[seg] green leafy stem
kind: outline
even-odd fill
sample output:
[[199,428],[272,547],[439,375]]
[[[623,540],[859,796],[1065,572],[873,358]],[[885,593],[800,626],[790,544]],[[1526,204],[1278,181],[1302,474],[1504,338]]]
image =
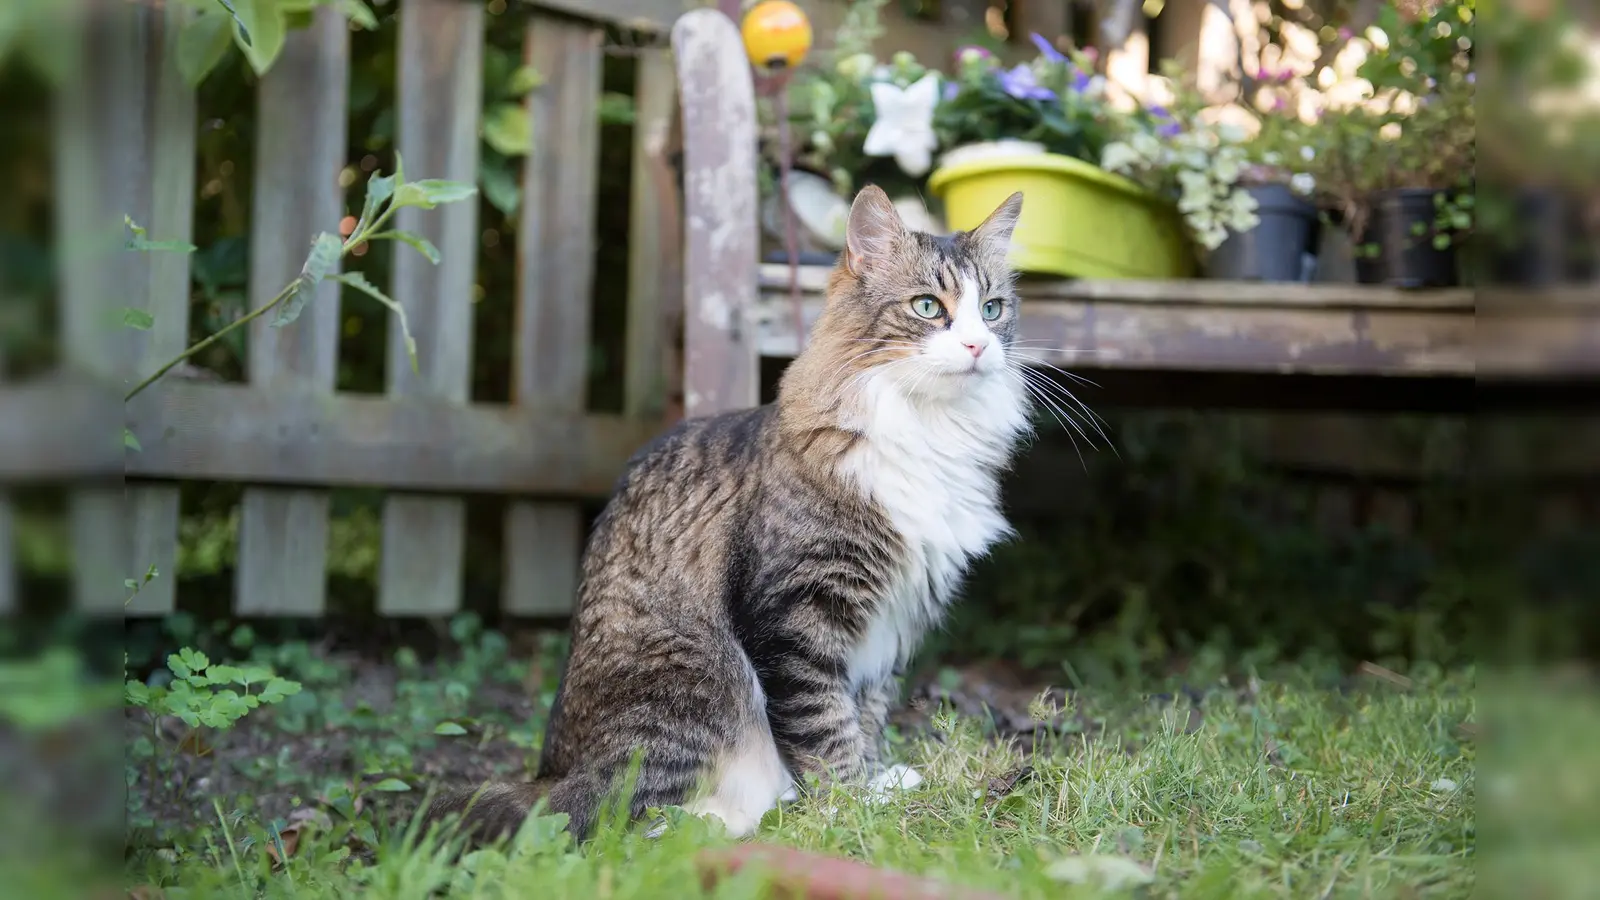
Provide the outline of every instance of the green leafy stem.
[[[428,209],[469,198],[478,191],[474,185],[435,179],[405,182],[401,157],[397,152],[394,175],[382,176],[376,172],[368,183],[361,216],[347,239],[324,231],[316,237],[299,275],[267,302],[184,350],[134,386],[125,396],[125,401],[132,399],[185,360],[269,312],[278,310],[271,327],[281,327],[295,322],[323,280],[338,281],[382,303],[396,314],[413,371],[418,371],[416,343],[411,334],[403,307],[366,279],[360,272],[332,273],[338,261],[356,247],[373,240],[393,240],[410,245],[436,265],[440,260],[439,250],[425,238],[410,232],[384,228],[396,211],[409,207]],[[157,242],[146,239],[145,230],[128,219],[127,224],[133,234],[125,246],[129,250],[191,252],[196,248],[184,242]],[[124,309],[124,324],[143,331],[155,323],[147,311]]]

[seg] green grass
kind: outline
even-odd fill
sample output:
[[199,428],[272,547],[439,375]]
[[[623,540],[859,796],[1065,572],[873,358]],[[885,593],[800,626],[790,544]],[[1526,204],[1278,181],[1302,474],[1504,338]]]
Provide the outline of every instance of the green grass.
[[[897,740],[896,755],[918,767],[927,782],[878,806],[841,791],[770,812],[757,837],[762,841],[833,854],[1010,896],[1311,897],[1468,896],[1474,887],[1476,777],[1471,729],[1476,721],[1473,670],[1414,667],[1401,683],[1366,677],[1345,678],[1323,666],[1274,665],[1241,677],[1201,663],[1177,677],[1088,686],[1072,693],[1068,711],[1033,706],[1033,718],[1059,725],[1022,739],[998,740],[986,721],[931,708]],[[511,741],[516,725],[479,712],[452,685],[468,677],[509,683],[527,676],[495,646],[472,643],[463,659],[435,670],[404,669],[400,702],[353,718],[338,675],[327,671],[306,690],[321,706],[261,712],[253,734],[217,735],[218,752],[235,740],[262,747],[323,739],[323,732],[359,732],[339,756],[359,771],[307,771],[290,755],[231,758],[231,794],[189,803],[200,815],[129,855],[127,884],[159,886],[167,897],[571,897],[700,897],[693,859],[701,849],[730,843],[709,824],[669,810],[670,828],[654,840],[637,827],[606,827],[592,844],[575,849],[551,818],[535,819],[511,847],[475,852],[457,863],[431,843],[419,848],[394,797],[416,798],[429,777],[420,758],[435,746],[510,760],[484,769],[513,776],[535,756],[536,734]],[[324,826],[282,836],[289,819],[269,800],[273,792],[296,792],[291,800]],[[732,898],[766,896],[758,871],[703,895]],[[444,719],[469,725],[455,738],[433,733]],[[400,796],[374,789],[398,782],[414,789]],[[546,703],[555,669],[542,677]]]

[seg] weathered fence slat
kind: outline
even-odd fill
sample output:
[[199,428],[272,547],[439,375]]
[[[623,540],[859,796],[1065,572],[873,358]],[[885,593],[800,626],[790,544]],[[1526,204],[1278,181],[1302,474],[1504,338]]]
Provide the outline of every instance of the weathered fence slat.
[[17,594],[18,574],[15,558],[14,512],[10,499],[4,492],[0,492],[0,615],[8,615],[17,609]]
[[[542,17],[529,24],[524,51],[528,64],[543,76],[543,85],[528,98],[534,145],[526,160],[519,231],[519,279],[512,390],[515,403],[580,414],[585,409],[594,255],[603,31],[596,26]],[[516,501],[507,508],[503,609],[519,615],[554,615],[569,612],[575,599],[581,541],[581,509],[574,504]]]
[[668,334],[681,300],[682,281],[680,212],[676,199],[676,177],[664,154],[676,109],[676,75],[671,54],[663,49],[649,49],[637,57],[629,245],[629,294],[626,325],[625,413],[634,418],[660,420],[665,413],[672,378],[669,367]]
[[[348,27],[343,16],[329,6],[317,10],[311,28],[291,33],[279,58],[259,84],[256,162],[251,231],[250,303],[253,308],[270,301],[301,269],[318,232],[336,233],[345,204],[338,177],[345,160],[349,49]],[[241,504],[235,605],[240,614],[316,616],[325,610],[329,500],[325,491],[253,486],[244,491]],[[340,315],[339,283],[325,279],[293,323],[274,328],[272,313],[251,324],[248,374],[252,384],[331,393],[335,381]]]
[[755,312],[758,272],[756,125],[752,78],[737,27],[725,14],[703,7],[686,13],[673,25],[672,38],[682,96],[684,157],[685,229],[685,404],[687,416],[698,416],[754,406],[758,402],[759,376]]
[[[403,0],[400,6],[398,70],[398,149],[404,158],[407,179],[440,178],[475,184],[477,177],[484,13],[482,4],[457,0]],[[393,396],[422,395],[464,403],[469,395],[474,281],[478,241],[478,203],[461,201],[426,211],[410,208],[396,214],[396,227],[425,236],[438,247],[443,259],[436,267],[419,254],[396,247],[391,294],[405,309],[417,344],[420,374],[413,373],[398,322],[391,321],[387,366],[389,394]],[[461,498],[424,497],[394,492],[385,501],[378,604],[380,612],[391,615],[440,614],[460,608],[466,509]]]
[[[152,22],[155,38],[150,42],[148,110],[152,113],[148,164],[151,189],[145,225],[157,239],[188,241],[192,234],[195,189],[196,119],[195,91],[185,83],[176,64],[180,27],[195,10],[180,4],[171,4]],[[176,557],[181,494],[176,484],[129,486],[127,498],[132,512],[133,569],[127,576],[142,579],[143,573],[153,566],[157,574],[125,605],[128,615],[162,615],[176,609]],[[150,372],[183,350],[188,340],[190,259],[187,253],[161,252],[147,255],[148,279],[143,304],[154,320],[139,355],[138,372]]]
[[[11,614],[17,609],[18,573],[15,556],[14,508],[8,492],[0,485],[0,616]],[[0,402],[5,396],[5,362],[4,347],[0,345]],[[1,440],[0,446],[5,446]]]
[[[146,255],[122,252],[115,246],[124,218],[149,210],[151,191],[148,91],[152,49],[161,47],[152,23],[162,12],[139,4],[113,4],[95,8],[80,20],[84,27],[76,33],[86,63],[80,72],[64,81],[56,96],[56,195],[60,204],[55,245],[72,250],[59,256],[61,342],[65,367],[105,379],[108,388],[131,375],[139,352],[140,333],[120,327],[118,306],[144,307],[150,264]],[[121,614],[124,598],[122,583],[133,571],[129,509],[123,487],[80,487],[69,495],[69,529],[74,605],[89,614]],[[108,422],[104,439],[113,439],[115,420]]]

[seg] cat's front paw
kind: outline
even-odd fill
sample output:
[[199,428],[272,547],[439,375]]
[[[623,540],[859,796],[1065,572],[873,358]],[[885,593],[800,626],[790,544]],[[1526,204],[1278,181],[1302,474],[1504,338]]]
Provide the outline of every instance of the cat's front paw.
[[923,776],[913,768],[904,764],[896,764],[886,768],[871,779],[868,784],[868,800],[875,802],[881,802],[887,799],[893,791],[902,791],[915,789],[924,782]]

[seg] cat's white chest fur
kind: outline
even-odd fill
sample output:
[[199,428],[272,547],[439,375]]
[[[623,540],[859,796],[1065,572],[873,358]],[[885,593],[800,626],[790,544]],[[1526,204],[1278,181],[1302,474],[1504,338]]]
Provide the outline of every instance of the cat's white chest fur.
[[973,380],[948,396],[911,398],[895,377],[869,377],[854,424],[864,437],[842,462],[841,473],[886,512],[906,547],[903,561],[869,627],[851,654],[849,672],[852,688],[886,677],[915,650],[924,633],[940,619],[970,563],[1011,531],[999,505],[999,476],[1019,435],[1028,427],[1027,398],[1016,380],[1004,375]]

